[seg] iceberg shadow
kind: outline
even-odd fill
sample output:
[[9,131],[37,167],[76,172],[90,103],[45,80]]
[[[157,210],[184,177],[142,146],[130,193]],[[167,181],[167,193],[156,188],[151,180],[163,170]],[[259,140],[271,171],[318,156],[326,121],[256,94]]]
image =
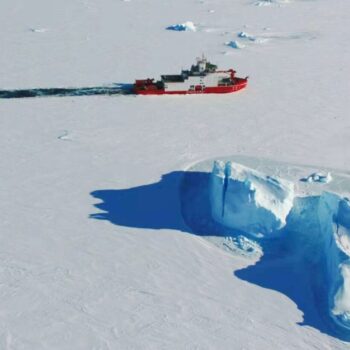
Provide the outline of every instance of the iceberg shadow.
[[107,220],[116,225],[130,227],[154,229],[171,229],[183,231],[187,231],[181,215],[178,187],[182,177],[183,172],[173,172],[163,176],[159,182],[147,185],[126,189],[121,189],[117,190],[113,189],[98,190],[91,193],[92,196],[103,201],[94,206],[104,212],[89,215],[92,219]]
[[322,279],[319,266],[307,264],[301,259],[288,256],[288,252],[282,247],[276,252],[276,247],[280,245],[280,241],[273,247],[267,243],[263,244],[263,248],[264,254],[258,262],[243,269],[234,271],[234,275],[240,279],[261,287],[267,289],[273,290],[287,296],[296,306],[302,313],[302,321],[297,323],[301,326],[310,326],[322,332],[337,338],[337,334],[331,329],[331,324],[328,324],[326,315],[322,314],[326,303],[325,299],[325,291],[315,294],[316,289],[315,286],[320,284],[315,282]]

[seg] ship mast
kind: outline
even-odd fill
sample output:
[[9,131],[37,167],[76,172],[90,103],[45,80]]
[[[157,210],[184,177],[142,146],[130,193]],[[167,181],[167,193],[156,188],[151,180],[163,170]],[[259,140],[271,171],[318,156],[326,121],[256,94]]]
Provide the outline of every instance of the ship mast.
[[197,58],[197,64],[199,72],[201,73],[205,72],[207,63],[207,59],[205,57],[203,53],[202,56],[202,57]]

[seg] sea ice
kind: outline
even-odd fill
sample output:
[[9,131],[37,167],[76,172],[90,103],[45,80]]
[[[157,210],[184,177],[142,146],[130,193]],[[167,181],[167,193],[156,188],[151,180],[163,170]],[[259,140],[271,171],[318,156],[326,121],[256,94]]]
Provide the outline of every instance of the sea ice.
[[210,190],[211,198],[211,207],[213,218],[218,222],[224,225],[246,233],[258,236],[269,236],[284,226],[286,222],[286,218],[293,205],[294,193],[294,184],[288,181],[270,177],[241,165],[236,163],[215,161],[211,177],[211,186]]

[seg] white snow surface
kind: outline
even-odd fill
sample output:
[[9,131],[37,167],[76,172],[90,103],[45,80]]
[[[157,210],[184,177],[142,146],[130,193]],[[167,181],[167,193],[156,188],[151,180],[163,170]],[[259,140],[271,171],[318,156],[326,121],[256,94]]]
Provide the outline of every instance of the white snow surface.
[[266,175],[237,163],[229,162],[215,161],[211,178],[211,203],[213,218],[220,223],[224,225],[246,233],[262,237],[271,236],[285,226],[287,217],[293,205],[294,195],[294,184],[284,179],[277,179]]
[[[113,83],[130,83],[136,78],[158,77],[162,74],[176,74],[202,52],[221,68],[234,68],[239,76],[251,76],[247,89],[233,95],[172,97],[91,96],[83,97],[18,99],[0,100],[0,185],[1,201],[0,240],[0,349],[153,349],[349,349],[349,343],[315,326],[301,325],[303,314],[295,302],[284,293],[239,279],[232,273],[251,265],[251,260],[224,252],[181,226],[180,205],[174,200],[164,200],[162,208],[173,202],[172,211],[179,225],[142,224],[132,215],[127,223],[114,224],[112,220],[94,220],[89,214],[105,211],[94,207],[99,201],[89,193],[99,190],[134,190],[159,182],[162,175],[186,168],[199,160],[234,154],[251,155],[289,162],[331,167],[350,172],[349,99],[350,54],[348,17],[350,2],[342,0],[291,1],[283,6],[255,6],[253,1],[142,0],[122,1],[64,0],[55,2],[44,0],[1,0],[0,5],[0,89],[63,87],[87,87]],[[224,42],[243,29],[258,36],[267,27],[275,38],[266,45],[256,45],[249,50],[230,50],[229,56],[222,53]],[[180,34],[164,30],[170,23],[183,23],[188,17],[199,26],[197,32]],[[150,206],[153,193],[144,193],[136,202]],[[296,286],[304,286],[309,294],[308,280],[295,281]],[[201,27],[216,29],[211,32],[200,31]],[[65,133],[69,141],[58,138]]]

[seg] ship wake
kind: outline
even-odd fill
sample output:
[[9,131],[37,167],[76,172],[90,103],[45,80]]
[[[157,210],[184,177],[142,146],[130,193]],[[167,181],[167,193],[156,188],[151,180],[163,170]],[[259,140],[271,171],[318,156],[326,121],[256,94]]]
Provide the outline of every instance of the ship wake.
[[132,94],[132,84],[115,84],[108,86],[85,87],[73,88],[44,88],[22,89],[4,90],[0,90],[0,98],[5,99],[27,98],[40,97],[68,97],[102,95],[123,95]]

